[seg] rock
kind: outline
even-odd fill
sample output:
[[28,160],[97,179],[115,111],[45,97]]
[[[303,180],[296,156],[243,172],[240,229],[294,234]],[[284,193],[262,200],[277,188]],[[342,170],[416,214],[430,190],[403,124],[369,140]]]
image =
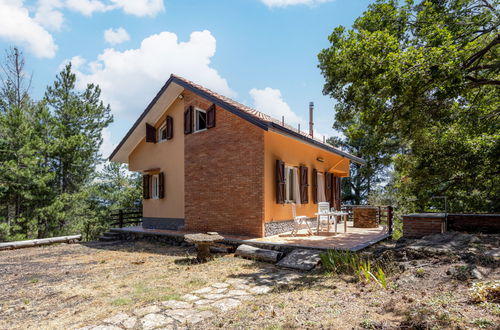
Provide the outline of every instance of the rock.
[[122,322],[123,327],[127,328],[125,329],[130,329],[134,328],[137,322],[137,319],[134,317],[129,317],[129,318]]
[[91,330],[121,330],[121,328],[115,325],[101,325],[93,327],[92,326]]
[[201,299],[195,295],[191,294],[186,294],[181,297],[181,299],[188,301],[195,301]]
[[218,301],[212,304],[212,306],[217,308],[221,310],[222,311],[227,311],[235,308],[241,304],[241,301],[236,299],[231,298],[227,298]]
[[192,303],[184,302],[186,301],[168,300],[170,301],[166,301],[162,302],[162,305],[170,309],[185,309],[190,308],[192,307]]
[[200,299],[202,300],[195,301],[195,305],[204,305],[209,304],[214,302],[213,300],[205,299]]
[[246,291],[242,290],[231,290],[226,294],[229,296],[235,296],[248,295],[250,294]]
[[174,320],[163,315],[159,314],[151,313],[153,314],[148,314],[141,319],[141,323],[144,330],[154,329],[160,327],[165,326],[172,323],[173,321]]
[[487,256],[495,258],[500,258],[500,248],[495,248],[493,249],[492,249],[484,253]]
[[265,294],[271,291],[272,289],[271,287],[262,285],[263,286],[256,286],[248,290],[252,293],[257,294]]
[[233,287],[237,289],[246,290],[250,288],[250,286],[246,284],[234,284]]
[[154,305],[144,307],[134,310],[134,314],[140,317],[141,317],[147,314],[151,314],[160,312],[161,309],[158,306]]
[[122,323],[123,321],[129,318],[129,317],[127,314],[123,313],[119,313],[102,321],[105,323],[116,324],[114,325]]
[[204,298],[212,300],[216,300],[226,297],[224,294],[206,294],[202,296],[204,297]]
[[212,293],[219,294],[227,291],[229,289],[225,288],[222,288],[218,289],[214,289],[212,292]]
[[320,260],[320,251],[311,250],[307,249],[295,249],[285,257],[279,261],[276,265],[280,267],[295,269],[303,271],[309,271],[316,267]]
[[214,315],[215,314],[209,311],[203,311],[198,313],[189,315],[186,318],[186,323],[189,324],[195,324],[200,322],[210,317],[213,317]]
[[212,288],[213,287],[218,289],[225,288],[229,287],[229,284],[228,283],[224,283],[218,282],[220,283],[216,283],[212,284]]
[[195,291],[193,291],[193,293],[198,294],[203,294],[212,292],[213,288],[211,287],[204,287],[206,288],[199,289]]
[[470,272],[471,278],[476,279],[482,280],[484,277],[482,273],[476,268],[473,268]]
[[181,323],[185,323],[188,317],[193,314],[196,314],[198,311],[194,309],[175,309],[167,312],[167,315],[177,321]]

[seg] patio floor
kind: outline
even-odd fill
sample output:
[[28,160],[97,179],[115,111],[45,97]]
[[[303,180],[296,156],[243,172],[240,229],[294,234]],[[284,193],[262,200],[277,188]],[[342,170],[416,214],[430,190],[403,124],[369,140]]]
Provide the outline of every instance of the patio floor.
[[246,240],[249,243],[260,243],[276,245],[282,245],[290,247],[310,248],[319,249],[335,249],[342,250],[357,251],[376,243],[390,236],[385,226],[380,226],[376,228],[354,228],[352,222],[347,221],[347,233],[343,232],[344,228],[343,224],[339,224],[337,233],[333,233],[333,228],[330,228],[330,233],[322,232],[318,235],[313,227],[314,235],[309,235],[305,229],[299,231],[297,235],[292,236],[290,232],[277,235]]
[[[385,226],[380,226],[376,228],[357,228],[353,227],[352,222],[347,222],[347,232],[343,233],[344,227],[341,223],[338,228],[338,233],[333,233],[333,227],[330,233],[322,232],[318,235],[308,235],[305,230],[300,230],[297,235],[291,236],[290,232],[277,235],[260,238],[221,234],[227,243],[236,244],[246,244],[253,245],[265,248],[267,247],[276,249],[285,248],[300,248],[319,249],[323,250],[330,249],[357,251],[374,244],[390,236]],[[191,234],[194,232],[178,230],[145,229],[139,226],[116,229],[112,231],[151,236],[159,236],[182,237],[186,234]]]

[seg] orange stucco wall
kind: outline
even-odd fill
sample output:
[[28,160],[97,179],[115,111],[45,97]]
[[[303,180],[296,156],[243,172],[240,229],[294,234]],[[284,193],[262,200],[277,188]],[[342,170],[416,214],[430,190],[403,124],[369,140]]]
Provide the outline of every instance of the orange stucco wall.
[[[317,210],[317,204],[313,204],[312,191],[312,171],[314,167],[320,172],[331,172],[338,176],[344,177],[349,175],[349,160],[315,147],[273,131],[266,131],[264,138],[264,148],[265,152],[264,161],[264,173],[265,177],[264,184],[264,199],[265,203],[264,222],[288,220],[292,219],[292,210],[289,204],[276,204],[276,160],[279,159],[285,162],[286,165],[295,166],[303,165],[308,167],[309,183],[309,204],[297,205],[297,214],[312,217]],[[323,158],[324,162],[317,161],[318,157]]]
[[[143,171],[156,168],[165,173],[165,198],[161,199],[153,199],[143,200],[143,213],[144,217],[176,218],[184,218],[184,142],[183,121],[184,101],[177,99],[166,111],[157,123],[153,123],[157,129],[163,124],[167,115],[173,117],[173,139],[156,143],[146,143],[144,138],[133,151],[129,156],[129,170],[134,171]],[[160,103],[154,106],[163,106]],[[145,135],[145,126],[144,128],[144,137]]]

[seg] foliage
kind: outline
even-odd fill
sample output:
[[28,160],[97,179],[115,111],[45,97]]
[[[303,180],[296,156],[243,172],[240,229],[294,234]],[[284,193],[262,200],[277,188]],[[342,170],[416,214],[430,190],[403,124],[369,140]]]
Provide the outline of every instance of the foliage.
[[389,150],[383,146],[388,141],[397,144],[396,152],[392,151],[394,170],[393,187],[400,204],[410,211],[429,209],[434,195],[448,195],[453,211],[500,211],[500,138],[500,72],[499,51],[500,37],[498,33],[499,16],[498,3],[481,0],[408,1],[401,3],[395,0],[380,0],[369,6],[368,10],[355,21],[352,29],[337,27],[329,37],[330,47],[322,50],[318,56],[320,68],[325,79],[324,93],[338,100],[336,107],[335,126],[348,133],[352,127],[361,129],[363,135],[372,140],[374,148],[384,152]]
[[320,255],[323,266],[328,270],[338,274],[342,274],[355,275],[359,281],[364,281],[367,283],[374,282],[381,286],[382,288],[387,289],[388,285],[386,275],[386,271],[382,268],[388,266],[383,263],[374,261],[366,257],[364,257],[359,254],[346,251],[328,250],[328,251]]
[[98,86],[90,84],[82,91],[76,90],[76,77],[71,71],[71,64],[66,65],[40,101],[35,101],[29,96],[31,77],[25,72],[23,54],[15,48],[8,51],[2,66],[0,92],[0,240],[15,240],[53,236],[79,232],[83,233],[85,239],[93,239],[109,226],[109,208],[132,207],[141,199],[137,177],[127,175],[121,165],[107,165],[100,175],[95,169],[102,161],[99,149],[102,143],[102,130],[112,122],[109,106],[105,106],[100,99],[100,90]]
[[482,282],[478,282],[473,284],[470,290],[471,301],[478,303],[483,302],[500,303],[500,280],[493,280],[495,281]]

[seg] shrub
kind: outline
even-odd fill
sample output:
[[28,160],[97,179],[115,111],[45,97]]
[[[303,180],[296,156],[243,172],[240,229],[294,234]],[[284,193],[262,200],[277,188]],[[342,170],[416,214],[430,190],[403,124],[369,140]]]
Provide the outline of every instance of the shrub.
[[388,284],[385,271],[382,263],[374,261],[357,253],[346,251],[330,250],[320,255],[323,266],[329,271],[338,274],[347,274],[356,276],[358,280],[368,282],[374,281],[382,287],[386,289]]
[[471,301],[478,303],[485,302],[500,303],[500,280],[493,280],[495,281],[480,282],[474,283],[470,291]]

